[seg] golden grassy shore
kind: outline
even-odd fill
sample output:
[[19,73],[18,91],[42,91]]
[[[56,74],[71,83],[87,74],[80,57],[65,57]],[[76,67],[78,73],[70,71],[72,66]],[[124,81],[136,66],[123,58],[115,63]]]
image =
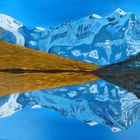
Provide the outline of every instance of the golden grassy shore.
[[92,81],[98,80],[100,78],[94,75],[93,75],[92,71],[96,70],[100,67],[99,66],[91,64],[85,63],[70,59],[61,57],[54,54],[49,54],[39,51],[13,44],[1,41],[0,42],[0,96],[15,93],[27,91],[42,89],[49,88],[53,88],[61,86],[65,86],[69,85],[80,84]]

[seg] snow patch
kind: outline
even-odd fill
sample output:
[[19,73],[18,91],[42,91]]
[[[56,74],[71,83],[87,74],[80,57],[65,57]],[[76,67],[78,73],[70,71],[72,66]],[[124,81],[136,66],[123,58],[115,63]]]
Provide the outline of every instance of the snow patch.
[[25,44],[25,40],[23,36],[23,34],[22,36],[19,32],[19,28],[20,28],[24,25],[19,21],[18,21],[15,19],[9,16],[2,14],[0,14],[0,27],[8,31],[13,33],[13,34],[16,38],[16,44],[20,45],[24,45]]
[[126,12],[120,8],[117,8],[116,11],[117,12],[122,15],[126,15]]
[[92,121],[87,123],[87,124],[91,126],[94,126],[98,124],[97,122]]
[[66,94],[70,95],[68,96],[72,98],[76,96],[77,94],[77,92],[75,91],[70,91],[70,92]]
[[41,27],[36,27],[37,30],[44,31],[46,29]]
[[16,95],[13,94],[11,95],[10,96],[10,97],[8,101],[0,107],[0,118],[3,118],[11,115],[18,111],[22,108],[22,105],[18,103],[17,104],[17,99],[19,95],[14,94]]
[[96,14],[92,14],[92,16],[98,19],[103,18],[101,16]]
[[79,50],[75,50],[71,52],[73,53],[72,54],[77,57],[81,55],[81,52]]
[[39,105],[34,105],[33,104],[32,109],[41,108],[43,108]]
[[29,43],[34,46],[37,44],[35,41],[31,40]]
[[90,86],[89,90],[91,91],[89,92],[95,94],[98,93],[97,85],[96,84],[92,84],[94,85]]
[[89,53],[89,57],[96,58],[94,59],[99,59],[98,51],[96,50],[94,50]]

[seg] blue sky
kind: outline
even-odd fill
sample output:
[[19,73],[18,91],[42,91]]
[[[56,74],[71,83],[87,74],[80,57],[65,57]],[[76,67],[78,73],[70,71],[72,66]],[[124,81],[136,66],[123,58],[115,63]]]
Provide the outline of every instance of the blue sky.
[[[0,119],[0,140],[78,140],[76,139],[85,140],[131,140],[136,139],[134,140],[139,140],[140,136],[139,132],[140,128],[140,121],[132,126],[131,128],[125,131],[117,133],[113,133],[106,127],[102,125],[98,125],[94,127],[91,127],[81,122],[74,119],[69,119],[61,116],[57,113],[50,111],[46,109],[41,109],[39,110],[24,110],[8,118]],[[127,11],[132,11],[140,17],[140,12],[139,8],[140,4],[140,0],[0,0],[0,13],[9,14],[7,15],[12,16],[21,21],[27,26],[32,27],[39,26],[46,27],[55,26],[60,24],[66,20],[70,19],[74,20],[84,16],[86,16],[92,13],[96,13],[102,16],[108,15],[110,13],[114,10],[119,7]]]
[[138,15],[140,15],[139,4],[140,6],[140,1],[138,0],[0,0],[0,13],[4,13],[12,16],[20,20],[26,25],[31,27],[40,26],[46,27],[51,26],[55,26],[62,23],[63,22],[68,19],[77,19],[81,17],[86,16],[92,13],[96,13],[101,15],[103,16],[107,15],[117,8],[120,7],[126,10],[127,11],[132,11]]

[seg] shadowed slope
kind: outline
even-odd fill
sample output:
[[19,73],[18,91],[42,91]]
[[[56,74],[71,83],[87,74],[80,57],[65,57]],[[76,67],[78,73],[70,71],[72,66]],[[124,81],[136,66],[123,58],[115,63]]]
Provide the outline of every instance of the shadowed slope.
[[94,75],[95,74],[105,80],[121,87],[127,90],[133,92],[139,99],[140,97],[140,53],[136,56],[134,56],[129,59],[129,60],[115,64],[100,68],[95,71],[94,70]]
[[28,91],[47,88],[53,88],[61,86],[71,85],[75,84],[79,84],[92,81],[99,79],[99,78],[91,73],[93,71],[99,68],[99,66],[94,65],[64,58],[53,54],[49,54],[38,51],[24,47],[9,43],[1,41],[0,42],[0,95],[2,96],[8,94],[26,91]]

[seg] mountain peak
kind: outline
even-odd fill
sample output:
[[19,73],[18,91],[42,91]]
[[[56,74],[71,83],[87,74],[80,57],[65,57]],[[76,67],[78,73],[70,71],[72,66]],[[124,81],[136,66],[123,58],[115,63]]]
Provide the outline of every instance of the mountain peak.
[[126,16],[125,15],[128,13],[123,10],[119,8],[117,8],[112,14],[107,17],[107,19],[111,22],[116,20],[117,18],[117,20],[122,18]]
[[101,16],[96,14],[92,14],[92,18],[93,17],[97,19],[103,18]]
[[[23,27],[23,24],[19,21],[12,17],[4,14],[0,14],[0,27],[2,31],[3,29],[3,36],[2,34],[1,39],[9,42],[15,43],[20,45],[24,45],[25,44],[25,40],[23,36],[19,31],[19,29]],[[8,32],[8,36],[7,34]]]
[[9,30],[10,31],[16,30],[21,27],[24,25],[19,21],[18,21],[12,17],[4,14],[0,14],[0,26]]
[[124,16],[125,14],[126,16],[126,12],[120,8],[118,8],[114,11],[118,13],[119,13],[119,14]]

